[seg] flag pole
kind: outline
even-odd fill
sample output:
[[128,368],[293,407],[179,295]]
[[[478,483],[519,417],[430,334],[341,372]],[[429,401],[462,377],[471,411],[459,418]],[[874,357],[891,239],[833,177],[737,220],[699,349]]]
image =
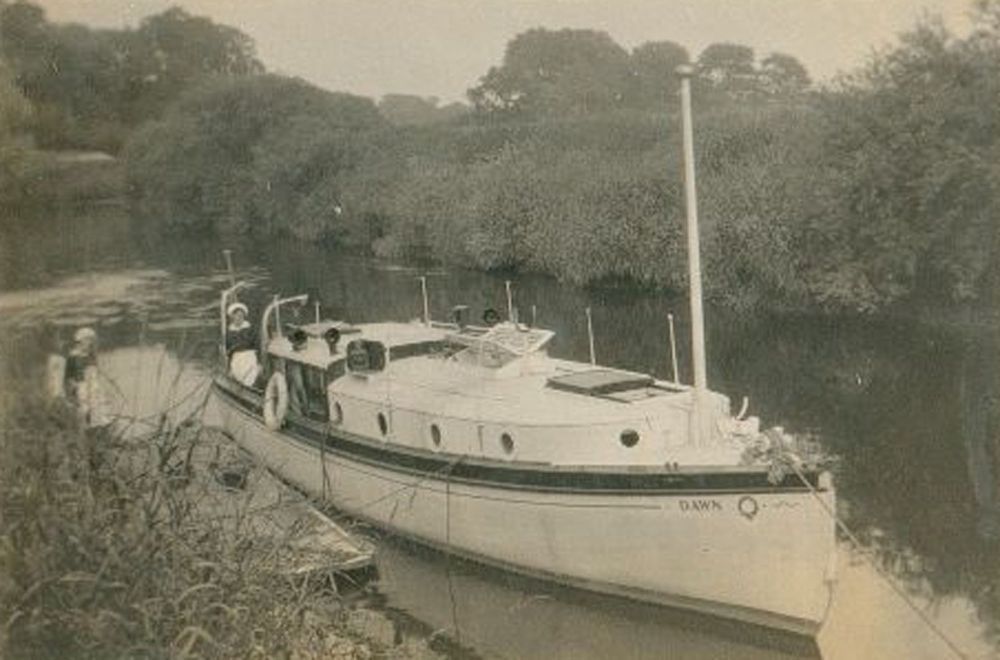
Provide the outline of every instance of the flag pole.
[[704,320],[696,189],[691,100],[691,80],[695,71],[691,65],[682,65],[676,69],[681,81],[681,97],[682,105],[685,194],[687,217],[687,233],[693,366],[694,376],[692,442],[697,445],[705,442],[705,395],[707,391],[706,358],[704,330]]

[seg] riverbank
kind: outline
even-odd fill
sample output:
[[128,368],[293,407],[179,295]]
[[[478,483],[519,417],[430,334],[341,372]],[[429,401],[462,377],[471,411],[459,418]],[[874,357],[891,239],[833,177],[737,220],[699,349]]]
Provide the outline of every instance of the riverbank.
[[0,226],[17,223],[19,218],[36,210],[82,204],[122,204],[125,197],[125,168],[122,160],[103,152],[63,151],[43,151],[20,147],[16,160],[11,160],[3,170],[6,179],[0,187]]
[[0,540],[0,617],[7,623],[0,632],[0,655],[7,657],[147,657],[432,658],[438,656],[421,637],[402,638],[386,614],[352,604],[323,581],[288,574],[285,549],[295,535],[272,537],[258,534],[239,517],[225,517],[205,506],[191,467],[192,446],[201,431],[192,421],[174,426],[164,422],[131,434],[80,429],[72,412],[62,405],[45,403],[34,387],[0,391]]

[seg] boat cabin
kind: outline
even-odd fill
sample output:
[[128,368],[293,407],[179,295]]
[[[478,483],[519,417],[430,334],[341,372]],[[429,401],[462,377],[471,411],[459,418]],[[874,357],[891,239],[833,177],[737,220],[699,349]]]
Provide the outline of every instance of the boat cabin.
[[[735,464],[739,458],[725,444],[691,447],[692,388],[644,374],[554,358],[547,354],[554,332],[503,321],[489,327],[419,321],[351,324],[342,321],[318,320],[310,324],[281,326],[277,321],[281,300],[267,307],[261,320],[262,383],[271,383],[277,373],[287,394],[287,415],[293,420],[321,426],[329,433],[408,449],[496,460],[564,465],[682,465],[724,461]],[[729,418],[728,398],[711,393],[712,418]]]

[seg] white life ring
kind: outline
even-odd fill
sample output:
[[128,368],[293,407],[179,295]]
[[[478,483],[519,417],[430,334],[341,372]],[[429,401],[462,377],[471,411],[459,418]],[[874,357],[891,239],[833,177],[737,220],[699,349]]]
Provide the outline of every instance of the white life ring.
[[266,427],[271,430],[277,430],[281,428],[285,419],[288,407],[288,391],[286,382],[283,373],[275,372],[268,381],[264,394],[263,411],[264,422]]

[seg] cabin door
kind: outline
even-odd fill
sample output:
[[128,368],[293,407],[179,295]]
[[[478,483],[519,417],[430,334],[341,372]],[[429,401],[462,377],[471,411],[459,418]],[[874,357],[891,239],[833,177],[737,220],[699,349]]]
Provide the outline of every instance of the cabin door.
[[287,382],[289,397],[289,413],[297,417],[323,423],[327,422],[329,418],[326,391],[326,376],[323,370],[305,365],[288,361],[285,366],[285,374]]

